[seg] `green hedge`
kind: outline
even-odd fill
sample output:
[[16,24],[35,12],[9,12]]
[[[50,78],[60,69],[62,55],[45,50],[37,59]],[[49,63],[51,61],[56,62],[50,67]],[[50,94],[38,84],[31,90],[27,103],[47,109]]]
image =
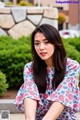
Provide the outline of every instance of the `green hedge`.
[[24,0],[21,0],[18,5],[21,6],[32,6],[32,4],[31,3]]
[[[0,70],[4,73],[6,74],[7,82],[9,85],[9,87],[10,89],[15,87],[15,88],[19,88],[20,86],[23,82],[23,73],[24,65],[28,62],[32,60],[31,52],[30,41],[30,36],[26,37],[23,37],[19,39],[14,39],[9,36],[1,36],[0,39],[0,64],[1,62],[0,66]],[[67,53],[67,56],[78,61],[80,64],[80,50],[79,48],[80,44],[79,40],[71,39],[67,39],[69,40],[63,40]]]
[[0,64],[1,62],[0,67],[1,71],[6,74],[7,78],[7,82],[9,83],[9,88],[14,88],[14,85],[16,89],[18,87],[22,84],[23,80],[23,70],[24,66],[27,62],[31,61],[31,54],[30,41],[30,37],[24,37],[18,40],[12,39],[11,37],[5,36],[7,37],[0,37]]
[[8,87],[8,84],[6,82],[6,78],[5,74],[3,74],[0,70],[0,96],[2,96],[4,92],[5,92]]
[[67,56],[78,61],[80,64],[80,38],[71,38],[67,39],[63,39],[64,44],[67,54]]
[[80,63],[80,52],[75,48],[76,47],[65,42],[64,43],[67,54],[68,57],[77,61]]
[[76,50],[77,49],[80,53],[80,37],[76,38],[70,38],[65,40],[65,38],[63,41],[68,43],[69,44],[74,46]]

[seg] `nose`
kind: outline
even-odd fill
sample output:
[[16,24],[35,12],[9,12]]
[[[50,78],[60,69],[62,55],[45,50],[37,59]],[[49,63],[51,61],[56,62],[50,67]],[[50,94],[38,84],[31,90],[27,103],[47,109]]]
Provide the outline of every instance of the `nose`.
[[42,42],[39,46],[39,47],[42,51],[45,47],[43,43]]

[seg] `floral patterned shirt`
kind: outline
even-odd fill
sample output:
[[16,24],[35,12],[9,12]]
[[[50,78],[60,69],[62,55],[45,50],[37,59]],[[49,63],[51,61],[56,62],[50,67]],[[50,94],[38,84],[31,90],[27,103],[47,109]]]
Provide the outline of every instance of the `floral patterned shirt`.
[[52,80],[54,76],[54,68],[52,68],[47,70],[48,74],[48,79],[46,79],[47,83],[47,88],[45,94],[39,94],[39,92],[37,86],[34,81],[33,78],[32,66],[32,62],[27,63],[24,68],[24,74],[23,72],[24,78],[24,82],[20,88],[17,95],[15,100],[14,103],[18,109],[24,111],[24,98],[30,98],[38,101],[38,103],[36,111],[36,120],[42,120],[43,116],[46,114],[49,109],[51,105],[54,101],[57,101],[63,104],[65,107],[63,111],[57,119],[58,120],[77,120],[76,114],[75,113],[79,110],[80,104],[80,93],[79,89],[78,84],[79,73],[80,67],[78,62],[69,58],[67,58],[66,68],[66,72],[65,76],[63,80],[58,86],[56,90],[53,90],[52,85]]

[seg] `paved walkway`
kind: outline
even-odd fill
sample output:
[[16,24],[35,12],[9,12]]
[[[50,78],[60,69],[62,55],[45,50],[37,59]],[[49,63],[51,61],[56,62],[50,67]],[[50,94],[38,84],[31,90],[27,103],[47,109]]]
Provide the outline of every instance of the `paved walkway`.
[[80,111],[78,114],[77,112],[78,120],[80,120]]
[[[25,114],[19,114],[21,113],[17,114],[10,114],[10,120],[25,120],[24,115]],[[78,119],[79,120],[80,120],[80,113],[77,113]],[[0,119],[1,120],[6,120],[4,119]],[[8,120],[8,119],[7,118],[7,120]]]

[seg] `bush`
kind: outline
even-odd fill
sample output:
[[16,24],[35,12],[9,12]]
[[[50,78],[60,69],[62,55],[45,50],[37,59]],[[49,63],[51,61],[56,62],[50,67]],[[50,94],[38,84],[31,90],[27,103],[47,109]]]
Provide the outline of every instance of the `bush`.
[[29,43],[30,45],[30,37],[23,37],[17,40],[14,39],[10,37],[6,36],[7,37],[0,37],[0,64],[1,62],[0,67],[1,71],[5,73],[7,77],[7,81],[9,84],[9,88],[14,88],[15,85],[15,88],[21,87],[19,86],[22,84],[23,80],[23,70],[24,66],[27,62],[31,61],[31,49]]
[[21,6],[32,6],[32,4],[24,0],[21,0],[18,5]]
[[13,6],[13,2],[9,1],[8,1],[5,6]]
[[3,74],[0,70],[0,96],[2,96],[4,92],[5,92],[8,87],[8,84],[6,82],[6,78],[5,74]]
[[71,45],[75,46],[75,47],[80,53],[80,38],[79,37],[77,38],[70,38],[63,41],[66,42]]
[[67,52],[67,56],[78,61],[80,64],[80,39],[78,38],[71,38],[69,39],[63,39],[64,45]]
[[64,45],[67,53],[67,57],[68,57],[77,61],[80,63],[80,55],[79,51],[74,47],[76,46],[73,46],[65,42],[64,41]]
[[65,22],[66,21],[66,17],[65,14],[61,13],[59,13],[59,15],[58,20],[59,24]]

